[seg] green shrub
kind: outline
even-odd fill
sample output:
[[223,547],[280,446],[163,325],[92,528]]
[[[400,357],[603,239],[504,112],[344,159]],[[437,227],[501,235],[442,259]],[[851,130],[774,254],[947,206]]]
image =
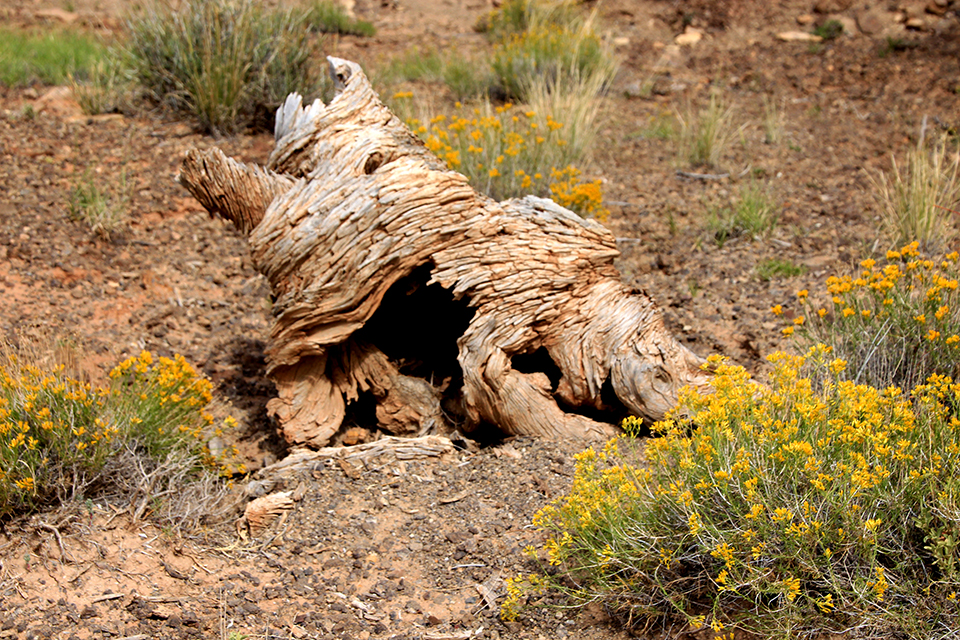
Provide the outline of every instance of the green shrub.
[[[837,356],[847,361],[849,374],[853,380],[882,388],[894,385],[907,390],[938,373],[957,377],[960,372],[960,275],[959,254],[954,251],[938,261],[921,258],[915,241],[898,251],[888,252],[882,265],[871,259],[861,262],[862,270],[852,275],[832,276],[825,281],[830,302],[821,308],[805,289],[798,293],[803,313],[789,321],[782,333],[795,337],[804,348],[821,342],[832,346]],[[773,307],[774,314],[783,314],[782,306]]]
[[739,198],[734,205],[713,213],[708,221],[708,227],[712,233],[717,244],[721,246],[731,238],[745,236],[753,239],[768,233],[777,224],[776,204],[765,187],[752,182],[741,188]]
[[157,4],[141,12],[129,21],[129,53],[134,61],[139,81],[157,100],[176,109],[194,113],[204,130],[217,134],[231,133],[248,124],[268,128],[272,125],[274,112],[290,92],[296,91],[310,97],[320,86],[305,12],[301,10],[266,9],[253,0],[188,0],[176,11]]
[[487,34],[488,39],[496,43],[516,34],[520,34],[529,30],[547,26],[576,28],[583,23],[582,13],[577,6],[577,2],[570,0],[507,0],[497,9],[482,17],[475,27],[477,31]]
[[908,150],[905,163],[900,167],[892,156],[892,171],[888,174],[883,172],[871,177],[876,198],[885,230],[897,247],[916,240],[925,251],[940,250],[955,237],[954,216],[960,202],[960,158],[952,157],[944,140],[936,143],[928,150],[922,140],[916,147]]
[[[211,383],[199,376],[182,357],[155,359],[147,352],[127,360],[112,370],[110,388],[97,388],[66,375],[61,367],[43,369],[8,354],[0,364],[0,518],[22,513],[59,501],[110,493],[145,469],[154,472],[165,465],[175,466],[178,477],[218,465],[203,442],[214,418],[204,411],[211,398]],[[160,474],[153,473],[148,484],[137,487],[145,502],[160,497]]]
[[105,47],[95,38],[82,32],[63,30],[38,33],[0,26],[0,84],[8,86],[22,86],[37,83],[53,85],[65,83],[71,75],[82,74],[98,62],[105,54]]
[[[844,379],[844,363],[819,346],[805,358],[776,353],[770,387],[756,386],[743,369],[712,358],[714,393],[703,396],[690,389],[681,393],[681,410],[655,427],[644,453],[640,441],[628,437],[578,455],[572,492],[539,512],[534,523],[550,533],[542,555],[560,574],[513,579],[501,615],[514,616],[530,588],[557,587],[583,602],[598,602],[638,627],[666,618],[688,622],[690,633],[710,626],[719,638],[738,630],[779,638],[856,631],[856,637],[948,638],[960,625],[960,548],[957,537],[960,521],[960,386],[939,375],[913,391],[914,403],[896,389],[879,390]],[[801,374],[805,366],[815,368],[819,386]]]
[[[427,148],[444,160],[449,167],[465,175],[477,190],[498,200],[530,194],[552,197],[557,203],[582,214],[602,218],[606,216],[599,181],[584,183],[579,180],[580,172],[573,164],[579,157],[577,150],[564,136],[565,124],[554,120],[551,116],[508,104],[496,107],[486,102],[471,110],[457,103],[457,113],[448,119],[445,115],[437,116],[425,125],[415,120],[408,122],[416,133],[424,138]],[[411,99],[413,94],[396,94],[393,99]]]
[[351,18],[343,7],[333,0],[315,0],[307,6],[307,22],[313,30],[323,33],[352,35],[370,37],[376,34],[375,28],[371,22]]

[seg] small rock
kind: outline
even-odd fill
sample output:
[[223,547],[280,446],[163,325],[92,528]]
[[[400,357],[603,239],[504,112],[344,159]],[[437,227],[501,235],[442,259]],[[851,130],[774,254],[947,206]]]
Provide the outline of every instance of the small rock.
[[828,21],[831,20],[838,22],[842,25],[844,34],[848,36],[853,36],[857,35],[858,31],[856,20],[850,16],[838,14],[828,16]]
[[33,107],[36,112],[45,111],[63,117],[74,117],[83,116],[83,110],[74,98],[71,88],[66,86],[59,86],[50,88],[33,102]]
[[622,47],[627,45],[630,43],[630,39],[627,37],[616,37],[611,41],[615,47]]
[[908,29],[919,30],[923,30],[927,27],[925,19],[918,17],[914,18],[908,18],[905,24]]
[[796,21],[799,25],[806,26],[810,25],[815,21],[815,17],[811,14],[803,14],[796,17]]
[[945,15],[948,5],[947,0],[930,0],[927,4],[925,8],[928,13],[939,16]]
[[698,43],[703,37],[703,32],[688,25],[683,34],[678,35],[674,40],[676,45],[681,46],[692,46]]
[[821,42],[823,38],[814,34],[800,31],[787,31],[776,34],[776,37],[780,40],[787,41]]
[[857,24],[859,28],[864,34],[871,35],[876,35],[882,32],[885,26],[883,18],[879,15],[879,11],[875,9],[871,9],[857,14]]

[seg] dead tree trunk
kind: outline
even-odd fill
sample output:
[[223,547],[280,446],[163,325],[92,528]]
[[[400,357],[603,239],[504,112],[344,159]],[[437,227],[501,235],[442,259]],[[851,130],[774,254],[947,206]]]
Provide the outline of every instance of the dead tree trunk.
[[624,287],[612,262],[618,254],[613,236],[600,224],[582,219],[544,198],[530,197],[498,203],[474,191],[463,176],[447,169],[380,101],[357,64],[329,58],[338,93],[328,106],[318,101],[306,107],[294,93],[276,113],[276,146],[265,168],[238,163],[217,150],[189,152],[178,179],[209,211],[232,221],[248,237],[256,267],[269,279],[275,299],[273,333],[267,350],[268,370],[279,392],[269,405],[289,443],[325,446],[339,430],[350,405],[363,397],[374,400],[379,427],[397,435],[443,431],[451,414],[468,428],[487,421],[508,433],[555,437],[601,438],[615,431],[605,418],[618,410],[658,420],[675,403],[680,386],[707,383],[700,360],[667,333],[659,310],[647,294]]

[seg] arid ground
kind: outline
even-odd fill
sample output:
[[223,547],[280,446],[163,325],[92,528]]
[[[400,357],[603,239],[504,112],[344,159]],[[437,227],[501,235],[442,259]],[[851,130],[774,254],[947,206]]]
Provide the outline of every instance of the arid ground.
[[[788,345],[769,309],[776,304],[795,309],[795,291],[807,288],[816,296],[824,279],[891,245],[882,234],[871,179],[924,135],[960,128],[960,5],[953,1],[745,0],[608,0],[599,6],[604,36],[615,44],[622,64],[614,86],[605,97],[597,149],[583,174],[602,179],[624,280],[645,289],[660,303],[671,330],[701,356],[720,352],[762,376],[765,354]],[[358,468],[319,463],[299,479],[295,509],[256,537],[237,530],[238,511],[197,531],[178,533],[131,517],[121,506],[93,502],[8,523],[0,533],[0,638],[525,638],[613,639],[630,635],[600,609],[564,610],[550,595],[509,625],[496,616],[505,578],[533,568],[520,549],[539,540],[532,514],[570,487],[577,444],[518,440],[423,461],[386,459]],[[101,378],[117,360],[145,349],[164,355],[181,353],[215,382],[219,413],[234,415],[242,424],[238,444],[251,470],[285,455],[264,410],[273,388],[264,376],[263,348],[269,327],[269,288],[252,266],[244,241],[228,224],[212,219],[173,179],[188,148],[216,146],[242,160],[264,162],[273,142],[265,133],[216,140],[161,112],[86,117],[63,90],[0,87],[0,335],[11,341],[38,339],[57,344],[91,380]],[[360,0],[354,11],[377,26],[375,38],[326,38],[324,52],[357,61],[372,69],[412,46],[482,52],[487,44],[471,27],[490,7],[485,0]],[[664,126],[693,105],[703,105],[711,89],[720,89],[733,108],[737,131],[714,176],[691,178]],[[124,179],[130,187],[129,223],[107,241],[67,215],[70,192],[86,175],[109,185]],[[8,0],[0,9],[2,23],[59,27],[64,18],[104,30],[118,29],[125,2],[78,0],[67,14],[56,0]],[[708,223],[711,214],[730,204],[750,179],[768,186],[779,218],[772,232],[758,238],[734,237],[719,245]],[[835,14],[851,32],[821,43],[778,40],[778,32],[808,30]],[[797,268],[799,275],[766,274],[757,268],[776,258]],[[674,44],[688,25],[703,35],[694,44]],[[640,634],[662,638],[662,628]]]

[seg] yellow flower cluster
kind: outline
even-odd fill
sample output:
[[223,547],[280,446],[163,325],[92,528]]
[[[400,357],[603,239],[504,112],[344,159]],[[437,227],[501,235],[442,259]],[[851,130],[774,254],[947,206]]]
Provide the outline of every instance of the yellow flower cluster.
[[499,200],[531,194],[553,197],[557,203],[580,214],[602,219],[608,214],[602,203],[601,181],[584,183],[580,181],[580,171],[570,163],[574,155],[563,135],[564,125],[548,115],[542,115],[508,103],[486,111],[476,107],[471,111],[458,102],[453,117],[440,115],[425,123],[412,119],[407,121],[412,130],[424,139],[426,147],[453,169],[465,175],[477,190]]
[[[909,389],[936,371],[955,371],[960,359],[960,254],[952,252],[937,260],[922,258],[917,242],[887,253],[882,264],[872,259],[863,260],[857,273],[829,277],[826,281],[827,305],[818,307],[810,299],[806,291],[798,292],[798,303],[809,312],[797,317],[781,330],[784,335],[799,337],[804,344],[823,343],[844,347],[841,355],[862,380],[881,386],[893,383]],[[777,305],[772,308],[774,315],[783,316],[783,306]],[[882,372],[886,379],[874,371]]]
[[[615,606],[631,607],[630,602],[655,602],[687,612],[703,595],[682,585],[704,585],[686,573],[699,566],[706,569],[717,593],[731,593],[756,603],[776,593],[770,624],[789,619],[800,629],[809,610],[828,616],[842,600],[845,615],[876,616],[890,600],[889,593],[926,589],[946,595],[960,587],[960,550],[952,542],[960,524],[960,418],[960,385],[945,376],[933,376],[907,396],[897,388],[878,389],[840,378],[846,365],[825,346],[814,347],[804,357],[778,353],[768,358],[774,367],[769,386],[755,384],[745,370],[714,356],[707,365],[714,371],[711,395],[685,389],[672,417],[656,425],[640,459],[634,439],[615,439],[600,451],[590,449],[578,455],[572,491],[540,512],[534,522],[551,533],[546,549],[550,563],[575,576],[587,599],[606,589]],[[902,532],[919,527],[923,532],[907,540]],[[635,419],[623,425],[628,433],[637,428]],[[930,553],[930,539],[943,541]]]
[[65,375],[62,367],[46,370],[11,359],[0,367],[0,515],[27,508],[67,491],[51,484],[76,473],[88,477],[94,477],[121,441],[134,441],[156,458],[163,458],[170,450],[186,448],[196,452],[199,460],[218,465],[203,447],[204,430],[213,420],[204,410],[211,399],[212,384],[198,374],[181,356],[156,359],[145,351],[138,356],[124,360],[110,374],[111,388],[98,388]]

